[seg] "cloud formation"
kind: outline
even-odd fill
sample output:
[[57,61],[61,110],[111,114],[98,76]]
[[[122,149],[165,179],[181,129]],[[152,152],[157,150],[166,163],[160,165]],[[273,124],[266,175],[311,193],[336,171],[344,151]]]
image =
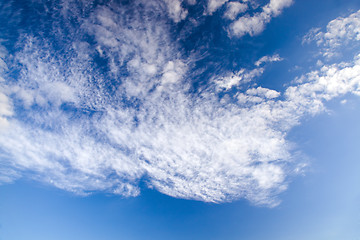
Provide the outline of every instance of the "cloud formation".
[[[0,86],[0,130],[8,126],[8,117],[11,117],[13,114],[12,104],[11,104],[10,100],[1,85]],[[6,49],[2,46],[0,44],[0,84],[4,83],[5,80],[1,77],[8,69],[7,65],[5,61],[5,56],[6,58],[7,53]]]
[[207,13],[211,15],[212,14],[227,2],[229,1],[227,0],[208,0],[207,11]]
[[264,6],[263,6],[261,11],[256,13],[252,16],[248,15],[243,16],[239,18],[234,22],[230,26],[230,34],[234,35],[238,37],[241,37],[247,34],[251,36],[257,35],[265,29],[265,25],[269,23],[273,17],[277,16],[281,13],[283,9],[290,6],[294,2],[291,0],[270,0],[270,2]]
[[177,23],[178,22],[185,19],[188,13],[188,11],[181,6],[182,2],[183,1],[177,0],[164,0],[164,2],[167,6],[167,10],[170,18],[174,20],[173,21]]
[[[15,79],[5,71],[0,71],[3,80],[0,94],[1,118],[8,117],[8,126],[1,130],[0,143],[1,160],[0,171],[1,181],[8,182],[20,177],[28,177],[51,184],[62,189],[82,194],[101,191],[127,196],[135,196],[140,193],[139,182],[143,181],[160,192],[174,197],[211,202],[224,202],[244,198],[255,204],[274,206],[279,202],[276,196],[287,188],[288,177],[298,168],[291,155],[292,145],[285,139],[289,130],[300,123],[301,118],[323,111],[325,102],[341,95],[351,93],[360,95],[360,58],[356,55],[353,61],[328,65],[303,75],[297,83],[287,88],[283,93],[256,85],[256,80],[267,68],[262,64],[281,60],[278,55],[266,56],[254,63],[255,69],[242,68],[238,71],[213,74],[205,87],[193,90],[192,81],[189,72],[194,55],[187,56],[182,52],[179,41],[174,40],[161,2],[150,2],[136,1],[133,5],[120,6],[113,4],[96,6],[83,17],[61,8],[64,21],[71,16],[81,23],[77,32],[80,37],[63,44],[68,55],[62,55],[51,45],[51,41],[30,35],[23,36],[19,41],[20,46],[9,63],[0,65],[19,73]],[[261,9],[269,18],[277,15],[292,1],[272,1]],[[63,34],[60,28],[54,34]]]
[[343,47],[348,45],[353,44],[359,45],[360,37],[360,10],[354,13],[353,13],[346,17],[340,17],[333,20],[329,22],[326,28],[326,32],[322,32],[320,28],[314,28],[310,30],[308,34],[303,37],[303,43],[309,43],[315,41],[317,45],[322,47],[322,55],[328,58],[339,54],[339,49]]
[[263,64],[265,63],[272,62],[276,62],[284,60],[277,54],[274,55],[270,56],[264,56],[259,59],[259,60],[254,63],[254,65],[258,67]]
[[248,10],[248,5],[246,3],[236,2],[230,2],[227,4],[227,8],[224,14],[224,18],[225,17],[229,19],[233,20],[241,13],[246,12],[244,11]]

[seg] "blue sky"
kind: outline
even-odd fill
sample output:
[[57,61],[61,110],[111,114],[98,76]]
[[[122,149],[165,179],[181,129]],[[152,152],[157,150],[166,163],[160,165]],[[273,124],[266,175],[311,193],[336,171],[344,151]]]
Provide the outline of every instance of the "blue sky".
[[294,1],[290,0],[242,1],[211,0],[203,1],[184,0],[130,1],[48,1],[36,0],[18,1],[0,2],[0,104],[0,239],[236,239],[360,239],[359,149],[358,144],[360,112],[360,3],[356,1]]

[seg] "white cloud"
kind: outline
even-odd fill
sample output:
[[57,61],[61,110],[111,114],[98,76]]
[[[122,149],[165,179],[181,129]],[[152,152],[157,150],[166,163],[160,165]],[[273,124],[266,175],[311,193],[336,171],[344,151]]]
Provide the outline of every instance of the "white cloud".
[[247,83],[254,80],[253,79],[263,74],[264,69],[262,68],[256,68],[252,70],[242,69],[235,73],[230,73],[223,77],[217,77],[217,78],[213,80],[216,84],[218,89],[221,90],[228,90],[235,86],[239,86],[239,85]]
[[258,67],[264,63],[271,62],[276,62],[284,60],[277,54],[270,56],[265,56],[261,57],[258,61],[256,61],[254,65]]
[[9,123],[8,121],[8,117],[10,117],[13,115],[13,111],[12,106],[9,99],[5,94],[1,92],[1,88],[0,91],[0,133],[2,128],[8,127]]
[[180,21],[185,19],[188,13],[188,11],[181,6],[182,1],[180,0],[163,0],[167,6],[168,13],[170,18],[173,19],[174,22],[180,22]]
[[169,83],[173,83],[177,82],[181,79],[183,74],[186,70],[184,63],[179,60],[175,61],[169,61],[164,67],[164,68],[161,80],[161,84],[162,86],[167,84]]
[[[43,54],[42,45],[32,38],[30,51],[27,47],[15,57],[22,63],[23,72],[15,87],[10,85],[10,89],[29,89],[31,85],[34,92],[31,96],[35,98],[39,93],[48,102],[58,104],[39,105],[34,101],[29,102],[28,109],[23,112],[27,117],[25,122],[23,118],[11,120],[12,127],[7,129],[0,139],[0,146],[7,159],[11,159],[11,167],[20,174],[29,170],[34,173],[33,177],[63,189],[79,193],[100,190],[131,197],[140,193],[136,183],[144,175],[149,176],[148,184],[171,196],[213,202],[221,202],[243,197],[255,203],[272,205],[276,203],[272,196],[286,187],[284,181],[286,174],[282,166],[286,161],[288,153],[283,134],[266,126],[266,122],[262,116],[257,117],[257,110],[239,108],[234,105],[224,105],[212,94],[208,92],[198,99],[192,99],[179,82],[170,82],[177,87],[163,88],[162,92],[150,92],[140,96],[141,101],[138,107],[122,105],[118,99],[128,90],[124,88],[119,88],[124,93],[110,96],[110,101],[98,101],[98,96],[107,93],[94,91],[97,86],[90,83],[103,84],[101,79],[93,79],[89,74],[96,76],[96,72],[84,72],[78,70],[86,64],[81,58],[70,61],[55,61],[48,58],[51,54]],[[71,88],[76,89],[74,98],[63,98],[56,95],[56,101],[51,94],[41,94],[43,85],[51,92],[57,90],[59,81]],[[174,60],[164,64],[164,73],[186,74],[182,61]],[[91,115],[74,113],[63,109],[62,104],[70,104],[82,112],[90,107],[98,114]],[[38,111],[31,110],[34,106],[38,106]],[[14,95],[18,100],[23,98],[18,95]],[[82,81],[72,81],[72,79],[82,79]],[[124,79],[129,82],[132,77]],[[160,80],[165,76],[159,75]],[[97,93],[92,95],[86,92]]]
[[239,86],[243,84],[248,83],[252,81],[256,78],[262,75],[264,71],[264,68],[259,66],[262,65],[268,62],[275,62],[284,60],[277,54],[272,55],[274,56],[264,56],[254,63],[254,64],[257,68],[251,70],[247,69],[241,69],[238,71],[234,73],[229,73],[222,77],[216,76],[216,78],[212,80],[214,81],[216,85],[218,90],[222,91],[223,90],[228,90],[235,86]]
[[325,40],[327,45],[334,47],[336,47],[344,43],[342,42],[344,41],[355,40],[360,40],[360,10],[356,12],[347,17],[343,18],[338,18],[330,22],[327,26],[327,31],[323,36]]
[[316,40],[317,45],[323,47],[322,52],[323,56],[327,57],[331,57],[338,54],[341,47],[348,45],[351,43],[356,44],[360,39],[360,10],[346,17],[340,17],[333,20],[328,23],[326,28],[326,32],[322,32],[320,28],[314,28],[310,30],[308,34],[305,35],[303,39],[303,43],[309,43]]
[[239,37],[241,37],[247,34],[251,36],[257,35],[263,31],[265,27],[265,24],[269,22],[270,21],[270,17],[266,14],[265,13],[261,13],[251,17],[249,16],[245,16],[241,17],[233,23],[231,24],[230,28],[231,34],[233,34]]
[[256,87],[258,88],[252,88],[248,89],[245,93],[238,93],[236,96],[239,104],[244,105],[248,105],[257,104],[280,97],[280,93],[274,90],[261,87]]
[[[150,91],[160,85],[162,81],[157,74],[164,74],[164,78],[176,80],[181,78],[180,70],[163,72],[169,62],[176,62],[178,53],[174,51],[175,47],[170,39],[168,27],[164,21],[152,19],[153,11],[163,13],[161,6],[148,3],[150,5],[140,11],[133,9],[133,18],[129,19],[125,18],[126,14],[125,9],[117,7],[111,9],[104,7],[100,7],[87,19],[82,27],[89,33],[95,37],[97,43],[104,53],[104,58],[109,59],[111,71],[116,78],[121,78],[123,83],[121,88],[124,88],[128,95],[141,98],[145,96]],[[124,79],[123,74],[124,71],[129,72],[128,79]],[[111,19],[104,22],[104,18]],[[107,24],[111,21],[113,24]]]
[[227,4],[227,8],[224,14],[224,18],[225,17],[229,19],[234,20],[238,15],[239,14],[244,12],[248,9],[248,5],[246,3],[234,2],[230,2]]
[[246,93],[250,95],[257,95],[264,96],[266,98],[271,99],[276,98],[281,95],[280,94],[280,93],[274,90],[269,89],[260,87],[256,88],[252,88],[247,90]]
[[[189,59],[183,57],[177,44],[172,41],[166,21],[150,19],[152,11],[162,11],[157,4],[126,19],[125,9],[114,6],[99,7],[92,12],[88,19],[83,19],[81,29],[95,39],[97,48],[92,49],[79,41],[65,46],[70,58],[58,55],[45,40],[27,37],[20,40],[24,47],[14,55],[14,64],[9,67],[20,70],[18,78],[1,83],[7,92],[0,96],[1,115],[11,116],[8,121],[12,128],[5,128],[0,136],[0,172],[7,171],[7,175],[1,173],[0,181],[8,182],[17,177],[27,176],[79,194],[86,194],[93,191],[103,191],[126,196],[135,196],[140,193],[139,182],[144,178],[148,185],[170,196],[210,202],[223,202],[241,198],[247,199],[253,203],[271,206],[278,204],[276,195],[287,188],[289,174],[300,171],[301,165],[294,163],[291,155],[292,145],[286,139],[288,131],[300,122],[303,117],[324,111],[324,102],[348,93],[360,95],[360,57],[355,57],[353,61],[329,65],[304,75],[301,82],[287,88],[284,93],[260,86],[254,87],[253,81],[263,73],[264,68],[242,69],[235,73],[224,73],[209,80],[218,91],[206,89],[201,92],[189,92]],[[275,16],[291,1],[271,1],[263,10],[264,14]],[[110,73],[99,73],[91,56],[100,56],[109,62]],[[263,57],[254,64],[258,66],[265,62],[281,60],[278,55]],[[21,110],[21,114],[14,114],[14,110],[5,111],[10,102],[16,103],[12,108]],[[238,91],[232,99],[229,93],[231,88]],[[225,96],[219,99],[219,92]],[[4,74],[5,79],[12,77]]]
[[[55,105],[45,114],[28,111],[36,116],[36,122],[31,124],[20,120],[12,121],[13,127],[5,132],[0,141],[2,148],[18,169],[29,169],[36,172],[36,177],[67,190],[82,193],[95,190],[108,191],[126,196],[134,196],[140,193],[136,183],[145,173],[149,178],[149,184],[164,193],[176,197],[218,202],[227,201],[241,197],[246,198],[256,204],[274,205],[278,202],[272,196],[286,188],[287,167],[291,149],[285,138],[287,130],[298,123],[298,119],[308,113],[314,114],[322,110],[323,102],[341,94],[358,91],[359,75],[359,65],[357,61],[353,64],[330,66],[319,71],[308,74],[306,83],[288,88],[285,94],[286,100],[273,100],[280,95],[276,91],[260,87],[247,90],[245,94],[249,97],[256,97],[262,99],[247,106],[234,104],[230,102],[220,103],[214,94],[207,92],[194,102],[186,92],[178,87],[165,90],[159,95],[148,93],[138,110],[129,107],[113,106],[109,103],[104,103],[94,110],[102,113],[88,118],[78,116],[75,123],[72,114],[62,111],[59,105]],[[35,59],[27,61],[29,67],[47,65],[41,73],[43,78],[54,75],[62,65],[40,58],[35,53]],[[168,62],[164,69],[169,72],[177,71],[176,62]],[[29,85],[38,80],[33,78],[30,71],[26,71],[24,78]],[[79,96],[74,104],[81,107],[81,92],[77,92]],[[71,69],[72,74],[76,74],[76,78],[88,78]],[[46,130],[41,127],[44,123],[52,130]],[[62,75],[73,79],[65,71]],[[46,96],[49,102],[52,97]],[[315,103],[321,107],[315,108]],[[95,101],[90,97],[89,102]]]
[[225,3],[229,1],[227,0],[208,0],[207,3],[207,14],[211,15],[212,14],[225,4]]
[[308,107],[312,107],[308,110],[315,113],[322,107],[322,103],[325,99],[327,101],[335,97],[349,93],[360,95],[360,57],[359,55],[355,57],[353,62],[349,63],[338,63],[327,66],[323,66],[320,70],[311,72],[306,75],[306,78],[310,81],[300,85],[291,87],[286,90],[285,94],[290,101],[298,104],[302,103]]
[[270,0],[270,2],[262,8],[262,12],[259,12],[252,16],[246,15],[241,17],[230,25],[230,33],[236,36],[241,37],[247,34],[251,36],[256,35],[260,33],[264,30],[266,24],[270,22],[271,18],[278,16],[284,8],[288,7],[294,2],[291,0]]
[[2,76],[4,72],[8,70],[7,63],[6,65],[5,59],[7,54],[6,49],[2,46],[0,44],[0,131],[2,130],[1,129],[6,127],[9,125],[8,118],[12,116],[13,114],[13,110],[11,102],[2,86],[3,85],[5,81]]
[[320,38],[321,33],[320,32],[321,28],[313,28],[303,37],[302,42],[302,44],[308,43],[312,42],[315,38],[316,39]]
[[290,6],[293,2],[293,0],[270,0],[269,4],[268,4],[264,6],[263,11],[269,15],[270,16],[277,16],[281,13],[283,9]]

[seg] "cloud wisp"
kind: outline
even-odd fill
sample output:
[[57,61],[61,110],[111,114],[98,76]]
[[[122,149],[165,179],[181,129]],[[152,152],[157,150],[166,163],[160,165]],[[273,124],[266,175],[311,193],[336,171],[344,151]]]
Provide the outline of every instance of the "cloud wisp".
[[[287,188],[288,178],[298,166],[291,154],[292,146],[286,139],[288,131],[299,123],[303,117],[322,112],[326,101],[347,93],[360,94],[360,66],[359,55],[353,61],[329,65],[303,75],[301,83],[288,87],[283,93],[259,86],[247,85],[254,82],[265,70],[264,63],[282,60],[278,55],[265,56],[254,64],[255,68],[214,75],[202,91],[192,91],[192,79],[188,78],[192,56],[184,57],[178,41],[174,41],[168,21],[169,14],[163,11],[163,2],[149,2],[137,1],[131,6],[119,6],[115,4],[95,6],[86,17],[75,16],[81,24],[77,33],[84,37],[62,45],[69,54],[61,56],[49,41],[30,35],[22,36],[20,48],[6,65],[6,50],[0,52],[1,76],[4,80],[0,89],[0,110],[1,129],[0,146],[2,183],[22,177],[28,177],[51,184],[62,189],[82,194],[101,191],[127,196],[136,196],[140,193],[139,182],[143,181],[160,192],[174,197],[211,202],[224,202],[244,198],[255,204],[273,206],[280,203],[276,196]],[[292,1],[272,1],[262,9],[267,18],[278,15]],[[12,78],[9,69],[17,70],[17,79]],[[63,16],[73,14],[66,9],[61,9]],[[186,19],[180,14],[175,22]],[[166,1],[179,6],[177,1]]]

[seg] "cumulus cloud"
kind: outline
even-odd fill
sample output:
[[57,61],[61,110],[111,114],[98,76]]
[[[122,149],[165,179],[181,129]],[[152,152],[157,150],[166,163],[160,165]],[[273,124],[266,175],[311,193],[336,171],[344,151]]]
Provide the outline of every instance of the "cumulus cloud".
[[323,56],[327,57],[331,57],[338,54],[339,48],[345,45],[349,45],[351,43],[359,44],[360,38],[360,10],[346,17],[340,17],[333,20],[329,22],[326,28],[326,32],[322,32],[320,28],[314,28],[310,30],[308,34],[305,35],[303,39],[303,43],[309,43],[315,41],[317,45],[323,47],[322,52]]
[[[262,63],[281,60],[278,55],[266,56],[255,63],[256,68],[214,75],[209,80],[209,86],[201,91],[191,90],[192,79],[188,79],[192,55],[184,57],[178,42],[173,40],[167,21],[162,18],[162,7],[156,2],[136,11],[130,6],[96,6],[81,22],[81,34],[94,40],[91,46],[80,38],[64,46],[67,55],[58,54],[49,41],[27,35],[19,40],[20,47],[7,67],[17,73],[16,78],[4,71],[3,76],[6,81],[1,83],[6,95],[0,95],[0,106],[13,106],[7,113],[1,108],[1,116],[11,116],[7,121],[10,126],[2,130],[0,137],[0,181],[7,182],[19,177],[29,177],[78,194],[87,194],[93,191],[103,191],[128,197],[140,194],[139,181],[145,181],[148,186],[170,196],[209,202],[224,202],[244,198],[255,204],[274,206],[280,202],[275,196],[287,188],[289,174],[299,171],[299,166],[291,159],[292,144],[285,138],[290,129],[300,123],[301,118],[324,111],[324,102],[348,93],[360,94],[360,59],[357,55],[353,61],[329,65],[303,75],[302,81],[287,88],[284,93],[256,85],[256,80],[265,70]],[[272,16],[279,14],[282,8],[289,5],[290,1],[272,1],[261,10]],[[105,62],[101,72],[95,58]],[[154,11],[160,15],[159,19],[153,19]]]
[[288,7],[294,2],[291,0],[270,0],[269,3],[262,7],[262,11],[256,13],[253,16],[247,15],[241,17],[231,24],[230,29],[230,33],[236,36],[241,37],[247,34],[251,36],[256,35],[260,33],[264,30],[266,24],[268,24],[271,20],[271,18],[278,16],[284,8]]
[[356,55],[353,62],[345,62],[323,66],[320,70],[311,72],[306,75],[306,77],[309,81],[301,85],[290,87],[286,90],[285,95],[293,102],[301,103],[302,102],[307,105],[311,106],[310,111],[316,113],[319,109],[323,107],[322,104],[325,99],[327,101],[333,98],[348,93],[359,95],[360,85],[360,55]]

